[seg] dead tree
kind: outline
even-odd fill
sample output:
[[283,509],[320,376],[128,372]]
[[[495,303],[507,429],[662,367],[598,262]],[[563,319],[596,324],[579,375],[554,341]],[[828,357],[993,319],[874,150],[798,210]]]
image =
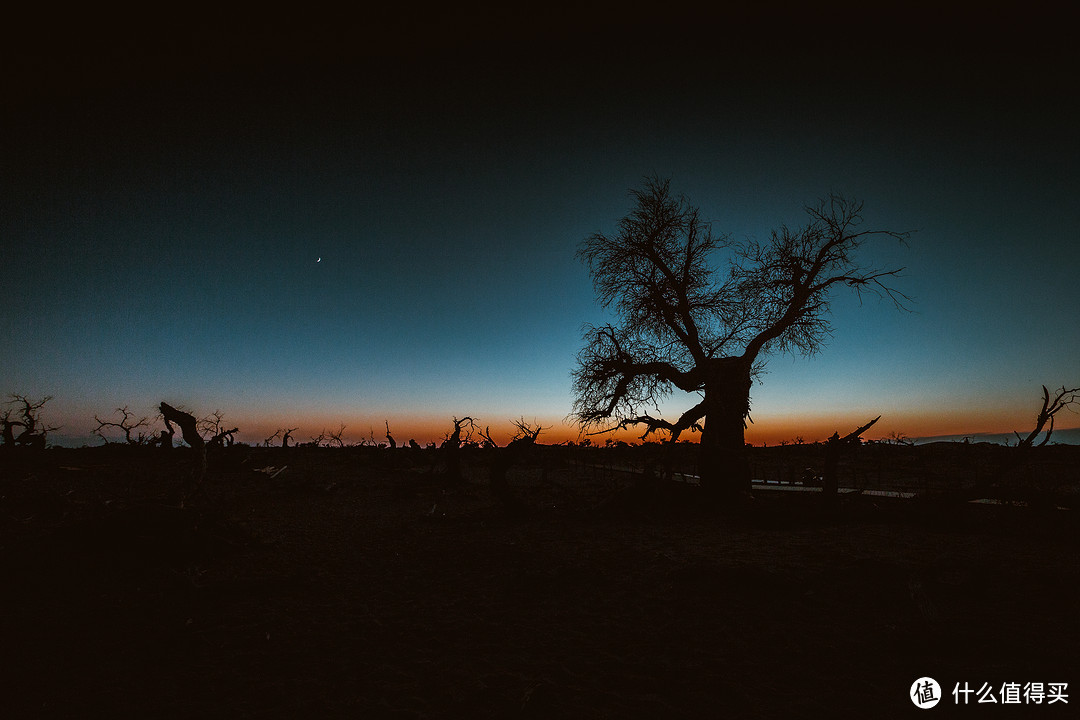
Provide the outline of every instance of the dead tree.
[[1063,385],[1052,400],[1049,391],[1043,384],[1043,399],[1042,406],[1036,418],[1036,427],[1024,438],[1019,433],[1013,432],[1017,436],[1019,448],[1030,448],[1039,434],[1045,430],[1045,436],[1037,446],[1041,447],[1048,443],[1054,428],[1055,415],[1063,409],[1067,408],[1071,411],[1073,405],[1080,405],[1080,387],[1068,389]]
[[830,499],[837,497],[838,487],[838,466],[840,457],[843,451],[849,447],[859,445],[861,441],[861,435],[871,427],[880,419],[881,415],[841,438],[837,431],[827,440],[824,466],[822,476],[822,493],[825,498]]
[[497,443],[491,438],[490,431],[490,426],[487,426],[484,431],[478,431],[478,433],[482,439],[481,447],[485,449],[497,449],[498,447]]
[[173,423],[180,427],[183,439],[192,449],[196,457],[196,463],[191,481],[185,489],[185,495],[189,496],[199,489],[206,472],[206,446],[202,436],[199,431],[198,422],[194,416],[186,412],[179,410],[164,402],[161,402],[159,408],[164,421],[170,432],[170,436],[174,432]]
[[[11,447],[15,446],[40,449],[45,447],[47,434],[60,428],[58,426],[50,426],[44,423],[41,418],[41,410],[45,404],[51,400],[53,396],[47,396],[35,403],[30,401],[27,396],[16,394],[11,394],[8,401],[9,405],[22,404],[21,411],[11,408],[6,409],[1,417],[3,445]],[[23,429],[16,435],[15,431],[16,426]]]
[[[598,232],[583,242],[578,255],[587,265],[601,305],[617,311],[618,325],[588,326],[574,375],[574,413],[583,429],[645,426],[644,438],[656,431],[666,432],[674,443],[685,430],[701,431],[699,467],[703,489],[713,495],[745,496],[750,490],[750,470],[745,450],[745,428],[750,416],[750,386],[769,355],[780,353],[814,355],[832,335],[829,319],[831,296],[844,287],[859,295],[870,291],[903,309],[908,298],[889,285],[902,269],[880,269],[858,262],[858,251],[869,242],[882,239],[905,240],[907,233],[862,229],[862,204],[833,194],[806,210],[809,220],[803,227],[775,229],[768,242],[741,242],[715,235],[694,206],[671,193],[668,180],[650,178],[643,189],[632,192],[636,205],[611,236]],[[676,389],[695,397],[695,404],[672,422],[648,414]],[[714,260],[721,251],[728,257],[717,267]]]
[[198,426],[200,433],[204,439],[218,435],[224,427],[223,422],[224,413],[218,409],[198,421]]
[[219,409],[198,421],[199,432],[204,437],[207,447],[218,447],[222,448],[234,444],[235,436],[239,428],[227,429],[223,422],[224,413]]
[[157,438],[151,441],[151,444],[155,444],[165,450],[171,450],[173,447],[173,438],[176,431],[170,425],[167,429],[161,430]]
[[240,430],[236,427],[228,430],[222,430],[211,437],[206,443],[208,447],[231,447],[235,441],[235,435]]
[[[520,500],[510,487],[507,478],[510,467],[527,461],[541,432],[546,429],[538,423],[531,424],[522,419],[510,421],[516,430],[514,436],[505,448],[493,447],[493,458],[489,468],[489,488],[492,496],[502,507],[506,511],[512,514],[520,513],[524,508]],[[480,435],[487,441],[494,445],[489,432]],[[543,471],[543,475],[546,479],[546,466]]]
[[342,423],[337,431],[329,433],[329,440],[327,444],[329,446],[333,446],[341,448],[344,446],[343,434],[346,426]]
[[283,433],[282,436],[282,443],[281,447],[285,448],[289,447],[289,442],[292,433],[299,429],[297,428],[293,428],[291,429],[283,429],[279,431]]
[[94,419],[99,425],[93,432],[107,444],[111,442],[104,432],[109,427],[124,433],[124,442],[129,445],[143,445],[153,443],[156,439],[139,431],[137,436],[133,438],[132,433],[140,428],[149,428],[150,422],[149,418],[145,416],[136,421],[132,420],[134,416],[129,410],[128,405],[114,410],[121,415],[118,421],[103,420],[95,414]]
[[388,425],[388,421],[384,421],[386,428],[386,437],[388,442],[391,449],[396,449],[397,445],[396,442],[392,436]]
[[517,445],[522,446],[536,444],[538,437],[543,430],[550,429],[550,427],[546,428],[537,423],[535,425],[528,423],[521,417],[518,421],[510,420],[511,424],[515,427],[516,432],[509,444],[511,446]]
[[[454,429],[444,440],[440,447],[445,464],[445,472],[447,480],[454,483],[459,482],[463,479],[461,471],[460,458],[460,451],[462,446],[471,440],[471,435],[476,426],[474,420],[467,416],[459,420],[457,417],[453,417]],[[465,433],[463,438],[463,429]]]

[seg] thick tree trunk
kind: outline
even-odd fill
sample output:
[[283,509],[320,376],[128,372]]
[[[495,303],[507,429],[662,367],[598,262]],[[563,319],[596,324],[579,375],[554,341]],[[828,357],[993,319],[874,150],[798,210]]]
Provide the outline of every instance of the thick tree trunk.
[[718,362],[705,385],[706,416],[700,444],[699,470],[703,489],[715,499],[723,501],[749,496],[751,485],[750,470],[745,448],[745,423],[749,408],[750,376],[750,363],[738,358],[724,358]]
[[195,417],[188,413],[178,410],[164,402],[160,402],[159,408],[165,422],[171,431],[173,422],[180,427],[184,439],[190,446],[196,457],[196,462],[191,481],[185,489],[185,495],[191,495],[198,490],[205,475],[207,465],[205,442],[199,434]]

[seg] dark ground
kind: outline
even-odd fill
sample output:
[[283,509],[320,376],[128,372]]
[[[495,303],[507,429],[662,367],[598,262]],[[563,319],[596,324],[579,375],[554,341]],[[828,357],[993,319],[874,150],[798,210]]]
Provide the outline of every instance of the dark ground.
[[[884,458],[861,454],[842,483],[887,483],[904,475],[939,491],[934,500],[891,501],[848,498],[831,511],[808,493],[764,493],[739,514],[703,510],[695,488],[680,484],[647,489],[591,466],[628,462],[607,449],[577,456],[543,448],[507,474],[521,511],[509,513],[490,498],[484,455],[467,459],[464,483],[450,485],[431,471],[430,457],[362,449],[241,450],[214,459],[201,495],[179,508],[185,469],[158,452],[111,448],[0,454],[0,661],[0,717],[253,717],[462,718],[886,717],[919,715],[906,696],[913,680],[926,674],[939,680],[947,697],[933,712],[950,715],[954,683],[1063,682],[1080,694],[1080,575],[1076,510],[1065,510],[1080,448],[1055,448],[1007,474],[1038,490],[1028,507],[971,505],[947,494],[942,477],[982,488],[1009,457],[996,449],[894,449]],[[794,473],[815,457],[809,447],[754,451],[757,472]],[[973,716],[1066,717],[1080,700],[1065,705],[967,708]],[[276,479],[251,469],[289,465]]]

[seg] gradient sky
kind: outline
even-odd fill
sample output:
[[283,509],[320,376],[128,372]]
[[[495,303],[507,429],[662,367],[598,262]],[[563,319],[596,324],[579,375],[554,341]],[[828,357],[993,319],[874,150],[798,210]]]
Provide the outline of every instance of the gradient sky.
[[[606,321],[574,251],[589,233],[613,230],[645,174],[665,175],[722,233],[764,239],[776,225],[802,223],[802,206],[833,190],[864,200],[867,226],[914,231],[909,245],[868,246],[863,257],[872,265],[907,268],[897,287],[914,298],[913,313],[898,313],[887,303],[836,296],[833,341],[815,358],[774,357],[752,395],[751,442],[822,438],[883,414],[871,437],[896,432],[914,436],[1029,430],[1044,385],[1079,384],[1080,160],[1074,60],[1054,17],[938,16],[915,6],[902,15],[759,18],[715,12],[657,19],[630,5],[617,22],[599,13],[509,17],[369,18],[340,23],[185,21],[168,29],[101,20],[26,32],[5,52],[0,207],[4,300],[0,313],[0,392],[54,396],[45,417],[66,435],[86,436],[93,418],[123,404],[150,416],[161,399],[206,414],[219,408],[248,442],[296,425],[301,439],[345,422],[354,441],[389,422],[398,440],[434,441],[449,429],[451,416],[476,416],[504,441],[518,416],[550,425],[549,442],[572,438],[570,377],[584,324]],[[1068,415],[1058,426],[1077,427],[1080,416]],[[673,397],[673,413],[692,402]]]

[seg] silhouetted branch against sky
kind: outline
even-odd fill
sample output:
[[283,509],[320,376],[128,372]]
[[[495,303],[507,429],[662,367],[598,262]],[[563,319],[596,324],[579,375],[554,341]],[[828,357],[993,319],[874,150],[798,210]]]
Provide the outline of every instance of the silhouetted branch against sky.
[[92,432],[107,443],[111,442],[105,433],[106,429],[111,428],[124,434],[124,441],[129,444],[142,444],[147,438],[141,431],[137,437],[132,438],[132,432],[140,428],[150,429],[150,416],[143,416],[135,421],[135,414],[130,411],[127,405],[114,409],[120,416],[118,420],[111,420],[103,419],[95,414],[94,419],[98,426]]
[[1074,407],[1080,406],[1080,387],[1070,389],[1062,385],[1060,390],[1056,390],[1052,398],[1047,386],[1043,385],[1042,389],[1043,397],[1041,409],[1037,414],[1034,428],[1025,438],[1014,431],[1017,437],[1019,447],[1031,447],[1039,434],[1045,430],[1045,435],[1039,446],[1048,444],[1053,432],[1057,414],[1064,409],[1075,412]]

